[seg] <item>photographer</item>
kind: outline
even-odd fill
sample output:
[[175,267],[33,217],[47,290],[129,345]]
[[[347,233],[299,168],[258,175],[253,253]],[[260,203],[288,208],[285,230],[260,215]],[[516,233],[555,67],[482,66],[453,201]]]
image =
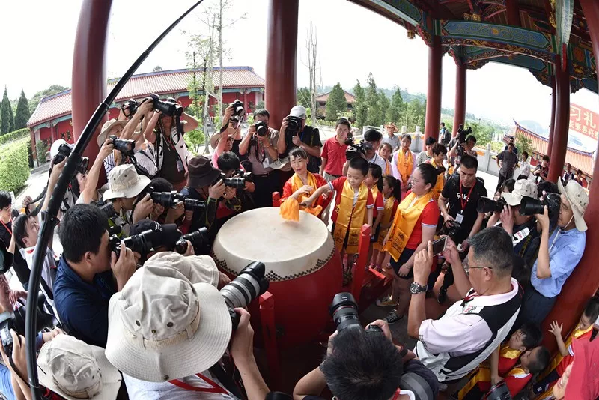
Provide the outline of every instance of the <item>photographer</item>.
[[520,308],[521,294],[517,281],[511,277],[512,267],[512,240],[502,228],[494,227],[485,229],[470,239],[470,246],[468,254],[468,276],[465,271],[454,243],[449,238],[444,254],[454,273],[456,288],[463,299],[453,304],[442,317],[436,320],[426,319],[425,294],[434,256],[432,242],[416,256],[414,267],[414,281],[410,289],[412,295],[408,317],[408,335],[418,339],[415,350],[416,355],[436,376],[441,383],[451,383],[465,376],[473,370],[493,352],[506,338],[516,319]]
[[232,381],[227,349],[232,338],[230,354],[240,374],[249,400],[263,400],[269,391],[260,374],[253,355],[253,331],[249,322],[249,314],[240,307],[231,312],[239,314],[240,320],[236,330],[232,333],[232,320],[224,297],[216,288],[219,281],[219,273],[214,262],[209,257],[185,256],[173,253],[161,253],[152,257],[133,276],[122,291],[111,298],[110,320],[106,355],[109,361],[123,373],[130,400],[159,398],[164,400],[173,399],[240,399],[239,387]]
[[[231,116],[229,119],[228,128],[221,130],[220,136],[217,143],[215,150],[212,155],[212,165],[216,167],[216,162],[218,158],[223,152],[228,151],[232,151],[236,138],[241,138],[240,123],[238,116]],[[239,143],[237,149],[237,153],[239,153]]]
[[224,133],[233,139],[232,149],[231,150],[241,158],[240,149],[240,145],[242,141],[241,132],[239,128],[239,122],[242,116],[246,114],[243,108],[243,103],[237,100],[225,109],[225,114],[222,120],[223,124],[219,132],[214,134],[210,137],[209,142],[212,148],[216,149],[220,140]]
[[86,176],[84,181],[81,182],[85,185],[79,185],[80,195],[77,200],[76,204],[89,204],[95,201],[101,200],[97,188],[101,172],[103,165],[106,169],[106,161],[108,157],[112,156],[114,148],[111,139],[105,139],[101,146],[95,161]]
[[470,156],[477,159],[478,155],[474,149],[477,140],[475,136],[471,134],[466,137],[466,134],[473,132],[471,128],[464,130],[461,126],[458,134],[452,141],[455,143],[450,143],[451,149],[448,155],[449,157],[454,159],[454,163],[456,172],[456,175],[462,159],[466,156]]
[[586,244],[586,234],[587,226],[583,217],[589,202],[588,193],[576,182],[570,181],[565,187],[558,183],[561,194],[561,203],[557,225],[558,229],[550,233],[550,222],[546,206],[544,214],[537,214],[536,217],[541,227],[541,239],[537,260],[532,269],[531,286],[526,289],[523,301],[521,316],[521,321],[541,323],[550,312],[564,284],[576,267],[583,255]]
[[[289,116],[284,117],[278,140],[277,149],[280,157],[287,157],[290,151],[295,147],[299,147],[305,150],[309,156],[308,171],[318,174],[321,163],[320,157],[322,145],[318,129],[306,125],[306,109],[302,106],[294,106],[291,111]],[[281,180],[286,181],[293,173],[290,166],[286,165],[283,169],[284,173]]]
[[533,173],[537,182],[538,183],[547,180],[549,169],[550,157],[546,155],[544,155],[540,164],[537,165]]
[[65,331],[86,343],[103,347],[105,346],[108,332],[108,301],[113,294],[122,289],[136,269],[136,262],[133,252],[122,243],[122,250],[118,259],[109,246],[108,219],[100,209],[93,205],[74,205],[64,216],[60,224],[59,235],[63,250],[63,254],[59,262],[55,281],[53,286],[55,306]]
[[[185,186],[189,154],[185,141],[183,137],[185,133],[192,131],[198,127],[198,122],[191,116],[185,113],[181,113],[178,117],[173,110],[173,115],[166,114],[162,111],[156,110],[149,122],[144,133],[147,140],[153,145],[156,156],[156,164],[157,176],[164,178],[173,184],[176,190],[180,190]],[[155,109],[158,102],[165,104],[154,97],[152,103]],[[166,103],[172,105],[172,103]]]
[[372,129],[365,132],[364,137],[364,157],[369,163],[373,163],[379,165],[382,171],[386,171],[386,163],[384,159],[378,154],[379,147],[383,138],[382,134],[378,130]]
[[487,226],[501,226],[512,238],[515,254],[523,258],[526,266],[529,271],[536,258],[540,242],[540,233],[537,229],[537,223],[535,219],[532,215],[523,215],[521,212],[521,202],[524,197],[537,200],[537,188],[535,184],[527,180],[520,180],[515,183],[512,193],[504,193],[501,195],[507,204],[502,212],[494,212],[488,221]]
[[109,182],[109,189],[103,194],[104,200],[110,200],[115,213],[113,219],[113,224],[121,227],[125,234],[128,234],[130,225],[140,220],[148,217],[153,210],[153,202],[147,193],[141,200],[139,196],[150,183],[149,178],[143,175],[138,175],[133,165],[127,164],[115,167],[111,172],[108,178]]
[[274,169],[270,166],[278,160],[279,154],[276,147],[279,139],[279,132],[273,129],[268,126],[270,115],[268,111],[264,109],[262,110],[257,110],[254,114],[255,123],[249,127],[249,129],[239,146],[239,154],[244,157],[247,157],[251,166],[251,170],[256,188],[253,196],[256,207],[272,207],[272,193],[279,190],[280,182],[280,175],[278,171]]
[[415,161],[415,154],[410,150],[411,142],[411,135],[403,134],[401,141],[401,147],[393,154],[392,161],[392,166],[393,176],[397,179],[401,180],[402,184],[402,192],[406,192],[408,189],[408,182],[414,170],[418,165]]
[[12,199],[10,194],[5,191],[0,191],[0,266],[3,271],[7,271],[13,265],[13,255],[15,251],[15,243],[12,237]]
[[255,184],[249,180],[249,176],[244,176],[241,167],[239,159],[235,153],[228,151],[218,156],[217,164],[219,169],[225,178],[236,178],[244,180],[244,187],[232,187],[226,186],[225,193],[220,201],[216,214],[216,225],[215,229],[217,232],[227,220],[236,215],[243,212],[254,208],[254,202],[251,195],[255,190]]
[[[75,205],[80,195],[80,190],[84,189],[86,184],[88,160],[87,157],[83,157],[80,163],[76,168],[77,171],[75,176],[71,179],[70,184],[61,202],[60,210],[63,214],[71,207]],[[51,165],[49,171],[49,176],[54,167],[69,157],[70,153],[74,147],[63,139],[59,139],[54,141],[50,149],[50,153]]]
[[[391,333],[387,324],[380,319],[371,323],[369,327],[376,326],[383,332],[367,330],[358,327],[346,328],[331,335],[326,355],[321,365],[304,376],[294,387],[294,400],[322,400],[319,395],[327,385],[337,400],[411,400],[434,400],[438,393],[438,383],[434,375],[415,359],[413,353],[393,344]],[[409,387],[415,390],[404,390]]]
[[180,228],[183,233],[189,233],[203,227],[208,228],[212,240],[217,233],[213,227],[216,217],[216,213],[219,200],[224,196],[226,188],[222,181],[220,171],[212,167],[209,160],[205,157],[201,156],[196,156],[190,160],[187,186],[180,193],[187,198],[205,201],[205,207],[201,209],[191,210],[186,211],[184,221]]

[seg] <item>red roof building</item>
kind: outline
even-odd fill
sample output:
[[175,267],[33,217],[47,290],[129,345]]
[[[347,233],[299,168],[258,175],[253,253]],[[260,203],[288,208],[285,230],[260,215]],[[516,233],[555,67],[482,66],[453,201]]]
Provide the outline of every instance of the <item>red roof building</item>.
[[[315,100],[316,100],[318,112],[318,116],[326,116],[326,103],[328,100],[330,93],[331,92],[317,96]],[[344,94],[347,105],[347,111],[351,111],[356,100],[354,96],[346,91],[344,91]]]
[[[566,154],[566,158],[565,163],[570,163],[575,171],[579,169],[588,177],[592,177],[594,164],[593,152],[586,152],[568,147]],[[513,135],[515,137],[520,134],[530,139],[532,143],[533,151],[532,158],[537,161],[547,154],[548,139],[523,127],[515,122],[516,126]]]
[[[189,87],[194,77],[194,71],[186,69],[180,70],[170,70],[134,75],[126,84],[109,111],[109,118],[116,118],[124,101],[132,98],[140,99],[154,93],[162,98],[173,97],[184,107],[188,107],[192,101],[189,97]],[[42,139],[48,146],[56,140],[62,138],[72,143],[74,139],[71,112],[71,89],[43,98],[30,118],[27,125],[31,130],[32,148],[35,155],[35,144]],[[248,111],[253,111],[258,103],[263,102],[265,81],[262,77],[258,76],[251,67],[223,67],[223,103],[231,103],[237,99],[241,100]],[[219,68],[213,70],[212,79],[217,93],[219,84]],[[197,84],[201,87],[203,80],[203,70],[195,70]],[[214,115],[216,99],[211,97],[209,102],[211,115]],[[107,90],[110,91],[116,83],[117,79],[108,80]]]

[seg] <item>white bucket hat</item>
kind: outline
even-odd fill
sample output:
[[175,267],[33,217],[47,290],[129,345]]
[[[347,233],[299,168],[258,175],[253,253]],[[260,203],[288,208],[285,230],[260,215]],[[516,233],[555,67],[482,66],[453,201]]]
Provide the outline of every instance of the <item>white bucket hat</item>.
[[112,400],[116,399],[121,383],[121,374],[106,358],[104,349],[90,345],[69,335],[61,334],[44,344],[37,359],[39,380],[42,385],[69,400],[91,399],[98,400]]
[[117,166],[110,171],[108,181],[109,185],[109,189],[104,193],[103,197],[105,200],[109,200],[117,198],[132,198],[138,195],[150,183],[150,179],[144,175],[139,175],[132,164],[123,165]]
[[129,280],[122,290],[111,297],[109,304],[109,327],[106,351],[107,359],[124,374],[144,381],[161,382],[193,375],[209,368],[219,361],[225,352],[231,337],[232,323],[224,299],[218,290],[210,283],[195,281],[203,278],[204,273],[197,273],[198,265],[207,268],[206,260],[195,257],[184,257],[178,254],[150,258]]
[[113,129],[122,128],[126,125],[126,121],[118,121],[115,119],[111,119],[104,123],[101,129],[101,131],[97,138],[97,143],[100,148],[105,142],[109,134]]
[[538,199],[538,195],[537,186],[532,182],[525,179],[522,179],[517,181],[514,185],[514,190],[510,193],[502,193],[502,197],[504,198],[508,205],[512,206],[516,206],[520,204],[523,197],[529,197],[534,199]]
[[564,195],[570,204],[573,212],[575,224],[578,230],[583,232],[587,230],[587,225],[584,219],[584,214],[589,202],[589,198],[587,193],[578,182],[572,180],[568,181],[567,185],[563,186],[561,180],[558,180],[558,186],[560,193]]

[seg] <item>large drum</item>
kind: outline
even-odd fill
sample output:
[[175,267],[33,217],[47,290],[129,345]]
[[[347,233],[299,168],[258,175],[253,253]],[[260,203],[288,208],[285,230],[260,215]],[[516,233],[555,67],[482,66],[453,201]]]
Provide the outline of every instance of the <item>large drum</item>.
[[340,256],[335,250],[334,244],[331,234],[321,220],[311,214],[300,212],[300,222],[286,221],[280,217],[278,208],[259,208],[238,215],[226,222],[220,230],[214,243],[213,251],[216,263],[223,271],[236,275],[252,261],[262,261],[266,268],[266,276],[270,282],[269,291],[274,295],[275,321],[279,333],[278,342],[283,346],[288,346],[309,341],[321,332],[330,319],[328,308],[335,294],[341,291],[342,283],[342,273]]

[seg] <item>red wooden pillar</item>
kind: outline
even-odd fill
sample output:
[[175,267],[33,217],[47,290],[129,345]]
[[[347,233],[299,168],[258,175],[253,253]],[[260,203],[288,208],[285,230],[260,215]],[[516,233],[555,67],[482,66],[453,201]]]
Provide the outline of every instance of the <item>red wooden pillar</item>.
[[297,42],[298,20],[299,0],[270,0],[268,19],[267,52],[265,94],[265,104],[270,114],[270,124],[274,127],[279,127],[284,117],[288,115],[292,107],[296,105],[296,74]]
[[[107,38],[107,31],[110,11],[112,0],[85,0],[82,5],[78,23],[73,58],[72,89],[72,101],[73,131],[75,140],[78,140],[87,122],[95,110],[105,97],[107,84],[105,70],[105,54]],[[99,129],[89,143],[84,153],[91,161],[95,159],[99,150],[96,139]]]
[[428,83],[427,105],[426,109],[425,132],[425,139],[431,137],[438,138],[441,116],[441,103],[442,81],[442,56],[443,56],[441,40],[440,36],[433,36],[431,45],[429,48],[429,60]]
[[567,148],[569,124],[570,100],[570,79],[568,65],[568,60],[565,61],[566,65],[562,66],[562,59],[556,56],[555,73],[556,101],[555,120],[551,153],[550,158],[550,164],[548,180],[555,182],[562,174]]
[[[587,301],[599,286],[599,268],[597,268],[597,260],[599,256],[599,197],[591,195],[599,193],[599,179],[593,179],[590,188],[590,201],[585,214],[585,219],[589,228],[586,237],[586,248],[582,259],[566,282],[551,313],[545,320],[543,332],[547,332],[551,321],[556,320],[563,325],[563,332],[568,332],[575,327]],[[594,0],[580,0],[581,5],[589,27],[595,58],[599,60],[599,4]],[[544,343],[551,351],[556,349],[555,341],[546,334]],[[594,176],[599,176],[599,163],[595,163]]]
[[508,23],[510,25],[517,26],[521,26],[520,17],[520,12],[517,0],[507,0],[505,1]]
[[466,68],[463,63],[459,62],[457,65],[456,88],[455,100],[453,129],[452,136],[456,136],[459,125],[465,123],[466,105]]
[[554,129],[555,125],[556,107],[556,90],[555,79],[552,79],[552,103],[551,116],[550,129],[548,145],[546,154],[551,156],[553,141]]

